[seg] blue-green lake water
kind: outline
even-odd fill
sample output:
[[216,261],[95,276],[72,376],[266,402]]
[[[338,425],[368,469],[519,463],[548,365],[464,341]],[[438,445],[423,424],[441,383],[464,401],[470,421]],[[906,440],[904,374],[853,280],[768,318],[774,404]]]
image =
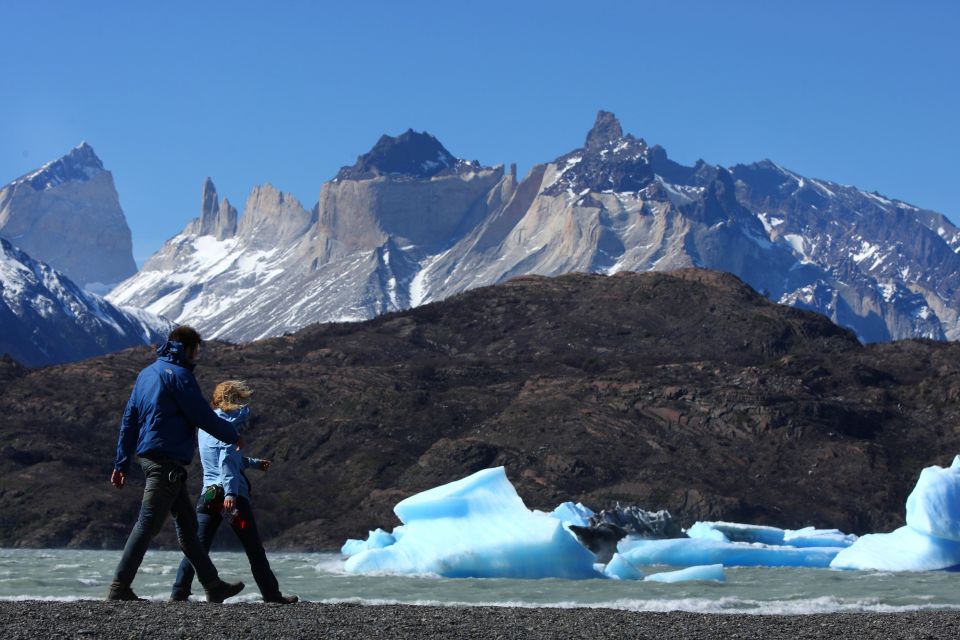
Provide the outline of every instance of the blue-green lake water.
[[[359,576],[345,573],[339,554],[271,552],[270,562],[285,593],[296,594],[307,601],[330,602],[576,607],[600,607],[642,611],[665,611],[676,610],[709,613],[794,614],[861,611],[888,612],[927,609],[960,609],[960,573],[933,572],[901,574],[813,569],[727,568],[725,583],[694,582],[674,584],[605,580],[554,580],[445,579],[437,577]],[[105,595],[121,552],[115,551],[40,550],[0,549],[0,600],[42,599],[53,600],[101,599]],[[133,586],[140,597],[167,599],[181,554],[171,551],[149,551]],[[241,579],[249,585],[243,593],[230,601],[260,601],[259,595],[243,553],[215,552],[213,558],[224,579]],[[649,571],[670,570],[662,566]]]

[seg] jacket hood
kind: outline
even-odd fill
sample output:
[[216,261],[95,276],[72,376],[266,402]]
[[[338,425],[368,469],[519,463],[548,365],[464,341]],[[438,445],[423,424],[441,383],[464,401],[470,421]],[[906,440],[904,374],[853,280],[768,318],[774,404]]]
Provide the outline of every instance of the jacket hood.
[[247,425],[247,419],[250,411],[247,405],[245,405],[239,408],[229,411],[224,411],[223,409],[219,408],[214,409],[215,413],[222,418],[230,419],[232,424],[238,433]]
[[181,342],[177,341],[168,341],[156,349],[158,358],[192,370],[194,365],[187,362],[186,357],[186,350]]

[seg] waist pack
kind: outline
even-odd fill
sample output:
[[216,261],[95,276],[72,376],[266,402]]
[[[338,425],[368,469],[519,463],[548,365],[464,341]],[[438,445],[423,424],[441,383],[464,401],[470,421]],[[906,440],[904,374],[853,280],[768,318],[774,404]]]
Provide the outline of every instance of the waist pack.
[[200,498],[199,505],[202,509],[202,512],[210,514],[217,513],[222,510],[225,495],[223,486],[218,484],[210,485],[204,488]]

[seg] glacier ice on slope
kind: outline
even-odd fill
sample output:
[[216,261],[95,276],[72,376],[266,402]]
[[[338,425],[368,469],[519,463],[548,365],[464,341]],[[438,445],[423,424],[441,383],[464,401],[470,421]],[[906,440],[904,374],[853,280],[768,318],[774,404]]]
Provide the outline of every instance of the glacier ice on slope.
[[603,576],[594,569],[595,557],[574,538],[561,521],[546,514],[531,512],[524,504],[507,478],[503,466],[478,472],[466,478],[417,494],[398,503],[393,510],[404,524],[393,531],[396,543],[380,548],[368,548],[348,557],[344,570],[355,573],[435,574],[446,577],[470,578],[594,578]]

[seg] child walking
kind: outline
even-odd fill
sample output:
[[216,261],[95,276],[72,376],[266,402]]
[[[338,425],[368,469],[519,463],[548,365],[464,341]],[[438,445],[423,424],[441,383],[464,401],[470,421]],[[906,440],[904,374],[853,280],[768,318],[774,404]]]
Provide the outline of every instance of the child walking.
[[[208,551],[222,522],[226,520],[241,543],[249,560],[252,573],[265,602],[284,604],[291,604],[298,601],[298,596],[282,596],[278,582],[270,567],[258,532],[251,505],[251,485],[243,470],[250,468],[267,471],[272,461],[243,456],[236,446],[221,441],[203,431],[199,431],[198,441],[204,476],[204,489],[197,503],[197,515],[199,523],[199,536]],[[214,392],[212,405],[218,415],[231,423],[240,433],[248,418],[249,410],[245,403],[253,393],[244,381],[228,380],[218,384]],[[172,590],[171,601],[185,601],[190,597],[194,571],[192,565],[184,558],[180,565]]]

